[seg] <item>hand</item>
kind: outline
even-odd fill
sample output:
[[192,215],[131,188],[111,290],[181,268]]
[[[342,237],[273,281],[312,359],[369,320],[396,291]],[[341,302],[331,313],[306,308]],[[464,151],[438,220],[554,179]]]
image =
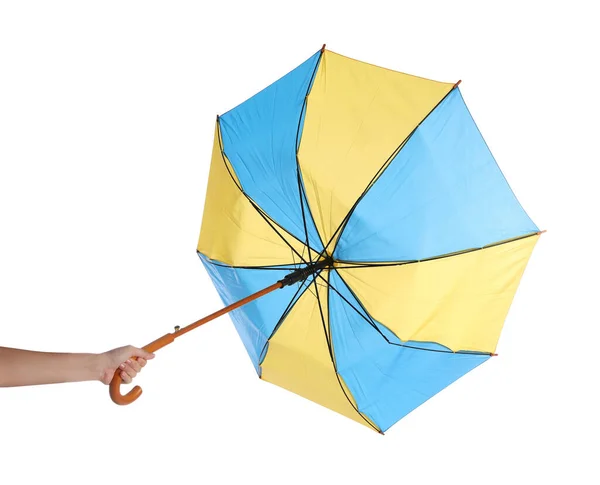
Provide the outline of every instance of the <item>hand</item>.
[[101,363],[101,371],[99,380],[107,385],[112,381],[115,371],[120,368],[120,375],[124,383],[131,383],[133,378],[137,375],[146,364],[148,360],[153,359],[155,354],[147,352],[142,349],[131,346],[124,346],[106,352],[100,355]]

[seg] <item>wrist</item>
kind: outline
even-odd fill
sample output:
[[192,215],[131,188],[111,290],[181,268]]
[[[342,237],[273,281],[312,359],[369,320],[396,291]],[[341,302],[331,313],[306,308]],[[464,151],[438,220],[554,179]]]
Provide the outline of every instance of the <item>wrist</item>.
[[88,359],[87,369],[89,373],[89,380],[99,381],[103,382],[105,378],[106,360],[105,354],[101,353],[99,354],[89,354]]

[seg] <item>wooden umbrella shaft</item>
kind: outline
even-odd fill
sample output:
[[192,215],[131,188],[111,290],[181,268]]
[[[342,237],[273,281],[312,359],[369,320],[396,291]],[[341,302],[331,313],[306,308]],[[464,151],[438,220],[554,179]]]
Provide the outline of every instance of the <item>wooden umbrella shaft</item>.
[[[284,279],[225,307],[183,328],[175,327],[174,333],[168,333],[150,343],[142,348],[148,352],[154,352],[173,342],[176,338],[197,328],[202,325],[234,310],[290,283]],[[142,394],[142,390],[139,386],[135,386],[129,393],[122,395],[120,391],[120,386],[122,382],[119,369],[117,369],[110,384],[110,396],[113,402],[119,405],[126,405],[132,403]]]
[[[246,297],[223,308],[201,319],[182,328],[175,327],[176,329],[173,333],[169,333],[147,345],[144,349],[150,352],[157,350],[172,342],[176,338],[193,330],[204,324],[230,312],[271,292],[284,286],[280,280],[272,285]],[[145,348],[152,346],[152,350]],[[165,343],[161,342],[165,339]]]

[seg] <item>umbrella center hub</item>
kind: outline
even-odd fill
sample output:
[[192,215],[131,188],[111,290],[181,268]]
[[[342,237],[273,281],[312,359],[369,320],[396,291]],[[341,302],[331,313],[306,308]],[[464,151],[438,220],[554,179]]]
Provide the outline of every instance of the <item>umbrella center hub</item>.
[[296,270],[288,274],[281,280],[282,286],[288,286],[305,280],[312,275],[317,273],[322,270],[333,267],[334,260],[329,254],[325,257],[315,262],[310,262],[304,267]]
[[329,268],[333,267],[334,261],[332,256],[330,255],[326,255],[323,259],[319,260],[316,264],[322,265],[321,268]]

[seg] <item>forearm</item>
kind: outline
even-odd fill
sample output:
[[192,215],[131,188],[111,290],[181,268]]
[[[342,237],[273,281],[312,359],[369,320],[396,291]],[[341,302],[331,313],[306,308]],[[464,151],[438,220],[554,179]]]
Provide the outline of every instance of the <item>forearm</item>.
[[67,353],[58,353],[40,352],[0,347],[0,387],[22,386],[29,385],[98,380],[102,372],[99,354]]

